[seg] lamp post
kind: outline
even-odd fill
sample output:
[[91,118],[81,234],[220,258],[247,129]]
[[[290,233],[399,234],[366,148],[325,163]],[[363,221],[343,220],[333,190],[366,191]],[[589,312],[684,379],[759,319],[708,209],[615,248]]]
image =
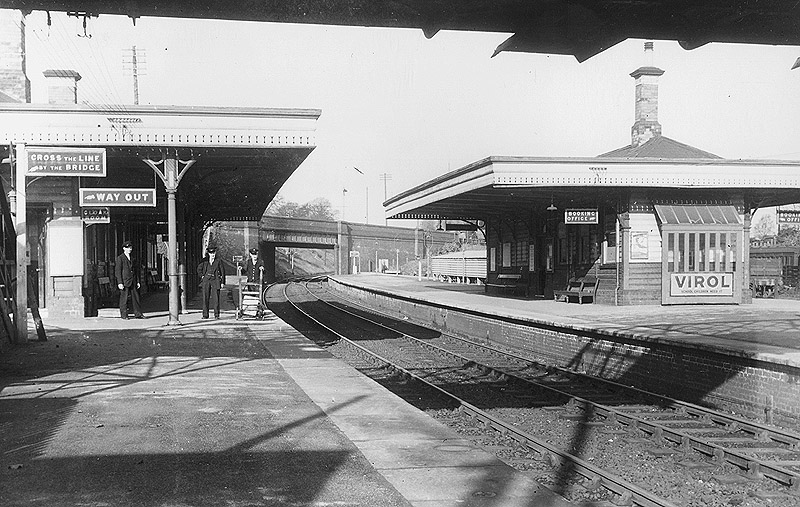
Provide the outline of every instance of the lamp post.
[[[381,174],[380,175],[380,180],[383,181],[384,185],[384,203],[387,199],[387,181],[391,180],[393,176],[389,173],[383,173]],[[388,219],[385,218],[385,225],[388,225]]]
[[[418,281],[422,281],[422,265],[421,256],[419,250],[419,234],[420,230],[418,226],[415,230],[415,254],[417,262],[418,267],[417,272],[418,277]],[[419,220],[418,223],[419,226]]]
[[425,266],[426,278],[430,278],[430,255],[428,250],[432,243],[432,233],[429,231],[425,231],[423,234],[423,260],[425,260]]
[[[365,184],[365,223],[368,224],[369,222],[369,209],[368,186],[369,185]],[[353,166],[353,169],[361,175],[365,177],[365,173],[357,167]]]

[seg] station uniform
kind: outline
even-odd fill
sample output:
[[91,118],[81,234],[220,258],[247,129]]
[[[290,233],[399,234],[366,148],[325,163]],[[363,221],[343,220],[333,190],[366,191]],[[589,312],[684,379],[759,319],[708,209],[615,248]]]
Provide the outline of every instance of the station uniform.
[[262,276],[262,272],[264,268],[264,264],[263,260],[257,257],[254,263],[253,256],[258,256],[258,249],[254,248],[249,250],[251,256],[248,256],[245,266],[245,273],[247,277],[247,283],[259,283],[263,282]]
[[135,318],[144,318],[140,306],[138,289],[140,285],[136,267],[130,257],[132,246],[131,241],[126,241],[123,245],[123,253],[116,257],[115,262],[115,275],[120,293],[119,303],[120,317],[123,319],[128,319],[128,307],[127,302],[130,297],[131,303]]
[[[207,250],[208,254],[198,266],[197,271],[199,278],[202,291],[202,316],[204,319],[209,318],[209,299],[214,312],[214,317],[219,319],[220,313],[220,303],[219,292],[225,280],[225,271],[224,266],[216,252],[216,247],[209,247]],[[213,255],[213,260],[210,259]]]

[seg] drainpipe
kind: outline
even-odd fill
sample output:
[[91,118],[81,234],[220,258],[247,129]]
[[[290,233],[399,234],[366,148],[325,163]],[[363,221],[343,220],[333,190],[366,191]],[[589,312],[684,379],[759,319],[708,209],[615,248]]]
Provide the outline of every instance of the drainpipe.
[[615,230],[616,241],[615,264],[615,273],[616,279],[614,299],[615,301],[615,306],[619,306],[620,275],[620,271],[619,267],[620,261],[620,254],[619,250],[621,243],[619,222],[618,215],[615,219]]

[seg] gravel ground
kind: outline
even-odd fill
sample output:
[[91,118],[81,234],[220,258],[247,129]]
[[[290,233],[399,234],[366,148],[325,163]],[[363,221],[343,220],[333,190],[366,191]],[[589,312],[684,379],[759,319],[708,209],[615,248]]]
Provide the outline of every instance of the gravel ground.
[[[562,407],[528,408],[524,402],[505,403],[496,388],[461,382],[454,377],[451,385],[457,386],[462,397],[468,393],[468,401],[478,406],[501,407],[486,409],[492,416],[510,423],[521,430],[579,456],[585,460],[682,507],[709,507],[732,506],[761,507],[800,507],[800,495],[790,495],[787,488],[769,479],[752,480],[743,475],[741,470],[731,465],[715,463],[698,453],[683,454],[674,446],[666,447],[629,432],[624,427],[607,425],[599,421],[583,421],[579,410]],[[462,416],[457,410],[438,396],[428,397],[429,390],[410,391],[408,383],[398,381],[397,376],[374,365],[366,366],[364,356],[341,344],[326,343],[326,348],[336,356],[352,365],[391,390],[397,389],[398,394],[433,417],[490,451],[522,473],[531,474],[541,483],[576,503],[595,502],[599,505],[613,505],[613,494],[602,488],[587,488],[580,485],[584,480],[564,472],[562,467],[553,467],[534,452],[524,448],[512,439]],[[797,456],[788,456],[784,459],[800,459],[800,451]]]
[[[511,423],[516,427],[556,446],[579,455],[585,460],[682,507],[713,507],[732,506],[755,507],[800,507],[800,496],[788,495],[788,489],[768,479],[752,480],[743,475],[740,469],[731,465],[719,465],[697,453],[684,454],[673,446],[663,447],[641,436],[633,435],[622,426],[611,426],[598,422],[583,423],[578,409],[528,408],[499,408],[486,410],[493,416]],[[408,384],[402,384],[403,397],[467,438],[493,452],[502,460],[524,473],[532,474],[539,481],[573,502],[613,502],[615,496],[603,488],[591,490],[581,486],[582,478],[563,478],[559,471],[537,457],[536,453],[525,449],[512,439],[462,416],[455,408],[428,408],[432,406],[441,407],[441,401],[425,400],[425,394],[408,392]],[[364,360],[346,347],[334,346],[329,348],[335,355],[357,367],[363,368]],[[393,389],[393,375],[381,374],[371,367],[368,375],[388,388]]]
[[[786,495],[787,490],[769,480],[751,480],[742,475],[738,468],[729,465],[719,466],[697,454],[683,454],[673,447],[674,454],[659,452],[660,447],[646,439],[633,437],[621,427],[603,425],[589,426],[562,417],[563,412],[537,409],[496,409],[487,412],[563,449],[580,447],[583,459],[601,468],[612,471],[619,476],[681,506],[692,507],[744,506],[749,507],[787,507],[800,505],[800,497]],[[488,448],[497,448],[497,456],[517,469],[536,473],[539,481],[555,489],[569,500],[578,501],[605,500],[607,496],[599,492],[591,492],[579,487],[559,488],[557,472],[544,462],[530,459],[513,440],[496,432],[492,434],[451,410],[427,411],[432,416]]]

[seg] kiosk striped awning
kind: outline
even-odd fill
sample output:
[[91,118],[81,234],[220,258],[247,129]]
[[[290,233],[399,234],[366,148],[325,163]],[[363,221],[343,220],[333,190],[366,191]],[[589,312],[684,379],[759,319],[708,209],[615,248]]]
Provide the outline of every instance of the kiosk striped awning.
[[661,205],[657,204],[654,206],[659,218],[663,224],[680,225],[711,225],[715,224],[722,225],[741,225],[741,221],[735,206],[731,205]]

